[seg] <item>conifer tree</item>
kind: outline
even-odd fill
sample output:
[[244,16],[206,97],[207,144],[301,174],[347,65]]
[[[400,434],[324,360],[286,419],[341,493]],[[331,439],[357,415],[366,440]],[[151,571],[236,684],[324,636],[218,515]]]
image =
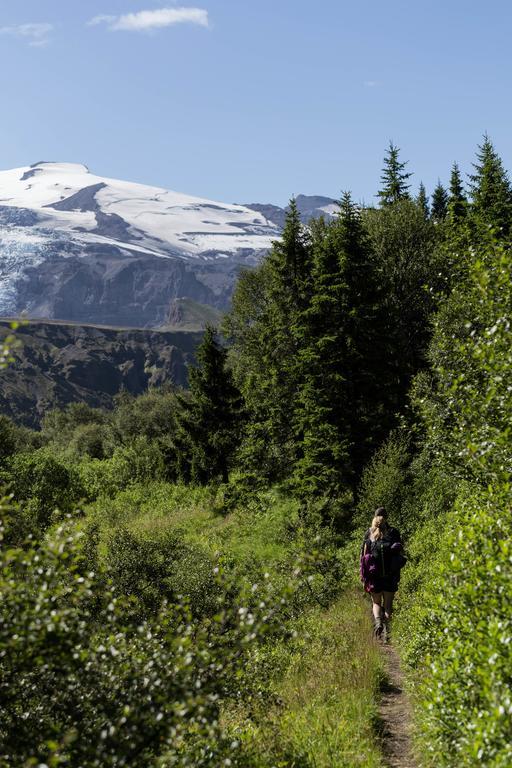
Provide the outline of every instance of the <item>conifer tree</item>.
[[288,206],[282,238],[274,243],[269,259],[272,269],[275,274],[275,294],[282,309],[286,304],[291,313],[304,306],[307,299],[309,280],[310,261],[309,240],[307,230],[302,224],[295,198],[292,198]]
[[[392,393],[395,383],[394,367],[390,366],[389,331],[389,314],[380,271],[361,209],[354,204],[348,193],[342,198],[340,216],[344,225],[344,273],[346,286],[348,314],[346,322],[347,355],[346,370],[348,398],[350,404],[348,417],[352,476],[357,484],[363,467],[389,430],[392,411]],[[414,206],[411,200],[408,205]]]
[[299,390],[296,333],[299,313],[307,307],[311,285],[311,257],[310,236],[307,228],[302,225],[295,201],[291,200],[282,238],[274,243],[271,251],[257,271],[243,275],[233,297],[233,308],[225,323],[226,332],[231,343],[237,382],[243,393],[250,417],[242,451],[244,466],[271,480],[277,480],[288,474],[297,454],[297,441],[290,413],[294,411],[297,394]]
[[424,289],[432,284],[432,276],[438,272],[438,257],[435,248],[438,235],[432,221],[426,220],[414,201],[402,200],[391,206],[386,206],[379,210],[367,211],[365,221],[370,237],[375,263],[380,279],[379,288],[385,310],[381,318],[387,337],[385,341],[386,358],[383,362],[386,380],[395,382],[388,390],[386,411],[391,415],[401,410],[412,378],[426,363],[425,355],[430,333],[429,318],[435,306],[435,292]]
[[181,408],[177,415],[177,435],[176,439],[177,459],[180,472],[185,479],[202,484],[219,479],[227,483],[232,456],[240,441],[243,418],[242,398],[239,391],[233,382],[232,375],[226,364],[227,352],[218,341],[216,331],[212,326],[207,326],[203,339],[196,352],[197,366],[189,368],[189,379],[190,391],[189,396],[181,395],[179,399]]
[[439,223],[443,222],[446,218],[448,211],[448,202],[449,198],[447,192],[439,180],[434,190],[432,197],[432,202],[431,217],[434,222]]
[[416,201],[419,207],[423,212],[426,220],[430,215],[429,201],[424,184],[421,182],[419,186],[419,189]]
[[346,304],[346,287],[343,271],[344,241],[346,233],[341,209],[338,219],[333,223],[316,227],[312,248],[313,252],[312,280],[314,289],[310,304],[298,317],[297,338],[299,343],[300,393],[297,399],[295,421],[297,438],[301,448],[295,472],[296,487],[302,497],[333,496],[350,478],[348,413],[350,407],[347,400],[346,373],[346,321],[349,313]]
[[472,212],[478,220],[499,230],[504,236],[508,236],[511,230],[512,222],[512,189],[501,159],[497,153],[489,137],[485,134],[483,142],[478,148],[477,155],[477,162],[473,164],[475,172],[470,175],[472,204]]
[[378,194],[382,206],[388,206],[400,200],[409,198],[409,191],[410,185],[407,180],[413,175],[404,171],[408,162],[401,162],[399,158],[400,149],[391,141],[384,159],[384,166],[382,172],[381,179],[382,187]]
[[439,280],[431,279],[431,285],[438,294],[439,299],[445,294],[449,294],[453,287],[458,284],[466,268],[466,257],[474,238],[475,226],[468,215],[469,207],[464,191],[462,180],[458,165],[454,162],[451,172],[446,216],[443,221],[443,226],[437,228],[438,241],[436,248],[436,253],[438,265],[433,272],[432,278],[436,273]]
[[388,422],[382,423],[382,402],[389,395],[385,370],[386,360],[386,325],[378,308],[380,297],[373,258],[360,210],[354,203],[349,193],[344,193],[336,220],[317,233],[314,245],[313,292],[310,304],[302,316],[299,358],[303,367],[302,386],[297,418],[303,455],[297,463],[295,475],[302,493],[332,498],[355,490],[358,473],[377,443],[387,432]]
[[454,163],[451,170],[449,197],[448,204],[448,210],[450,221],[455,222],[465,218],[467,214],[467,199],[465,195],[460,171],[457,163]]

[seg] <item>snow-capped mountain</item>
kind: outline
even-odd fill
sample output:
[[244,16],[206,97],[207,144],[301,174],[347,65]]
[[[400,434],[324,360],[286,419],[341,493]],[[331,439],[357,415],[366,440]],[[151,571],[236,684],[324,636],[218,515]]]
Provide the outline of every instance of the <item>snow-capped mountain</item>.
[[[228,305],[236,275],[242,265],[255,265],[280,234],[283,212],[274,206],[229,205],[149,186],[105,178],[90,173],[85,165],[41,162],[31,166],[0,172],[0,316],[10,316],[25,312],[31,317],[58,319],[100,324],[157,327],[168,322],[174,301],[185,299],[223,309]],[[323,204],[326,214],[332,201],[327,198],[303,198]],[[272,207],[274,216],[265,215]]]

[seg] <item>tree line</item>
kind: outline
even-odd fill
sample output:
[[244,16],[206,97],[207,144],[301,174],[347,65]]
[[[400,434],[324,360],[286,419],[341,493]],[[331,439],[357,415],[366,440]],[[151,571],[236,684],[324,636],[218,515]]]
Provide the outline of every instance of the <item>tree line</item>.
[[361,207],[348,192],[343,193],[333,220],[317,219],[309,227],[302,224],[293,198],[290,203],[283,234],[257,269],[243,271],[235,289],[232,308],[221,329],[229,345],[226,351],[210,327],[198,354],[199,369],[191,372],[191,393],[180,422],[184,474],[201,481],[227,477],[229,470],[237,470],[247,483],[259,484],[285,482],[305,503],[321,502],[327,515],[346,522],[351,514],[362,470],[393,428],[412,420],[408,407],[410,386],[418,373],[429,368],[428,352],[435,314],[468,269],[468,252],[487,245],[493,238],[508,239],[512,220],[512,191],[504,166],[489,137],[483,137],[466,187],[457,163],[453,164],[448,190],[438,183],[430,200],[422,183],[416,196],[411,193],[410,172],[393,142],[385,154],[377,207]]

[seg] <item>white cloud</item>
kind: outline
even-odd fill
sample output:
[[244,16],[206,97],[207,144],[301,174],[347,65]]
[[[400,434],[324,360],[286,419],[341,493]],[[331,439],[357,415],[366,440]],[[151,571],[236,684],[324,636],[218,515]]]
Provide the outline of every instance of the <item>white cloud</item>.
[[9,35],[26,40],[31,47],[45,47],[49,42],[49,36],[54,29],[54,25],[49,23],[28,23],[20,25],[0,28],[0,34],[5,35]]
[[365,81],[364,81],[363,85],[368,88],[373,88],[378,86],[379,84],[379,82],[374,80],[367,80]]
[[87,24],[87,26],[93,26],[98,25],[104,23],[111,23],[115,21],[118,17],[111,15],[107,15],[99,15],[91,19]]
[[92,26],[103,23],[107,24],[111,30],[120,31],[149,31],[184,23],[190,23],[205,27],[208,27],[208,13],[205,9],[177,7],[178,8],[165,8],[153,10],[144,10],[119,16],[101,15],[92,19],[88,24]]

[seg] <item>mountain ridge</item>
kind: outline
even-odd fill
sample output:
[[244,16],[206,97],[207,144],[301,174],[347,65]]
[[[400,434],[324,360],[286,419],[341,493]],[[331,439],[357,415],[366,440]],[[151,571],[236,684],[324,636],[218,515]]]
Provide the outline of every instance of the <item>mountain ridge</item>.
[[[228,309],[236,278],[241,268],[256,266],[280,234],[286,212],[277,206],[254,204],[247,206],[221,203],[156,187],[97,176],[84,165],[76,163],[41,162],[28,166],[0,172],[0,316],[14,316],[24,313],[28,316],[89,324],[157,328],[180,316],[179,302],[189,301],[221,311]],[[307,222],[312,215],[332,215],[335,203],[329,198],[301,195],[297,199],[303,221]]]

